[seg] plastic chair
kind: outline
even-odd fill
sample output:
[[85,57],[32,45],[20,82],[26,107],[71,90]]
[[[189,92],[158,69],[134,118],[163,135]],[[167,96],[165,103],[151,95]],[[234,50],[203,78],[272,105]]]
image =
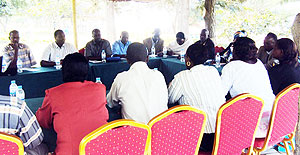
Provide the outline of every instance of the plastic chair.
[[19,137],[0,132],[0,154],[3,155],[7,154],[12,155],[22,155],[24,154],[24,150],[23,143]]
[[[253,154],[253,147],[255,136],[256,129],[259,124],[262,114],[262,110],[264,103],[262,99],[250,94],[241,94],[230,100],[226,103],[220,107],[217,115],[215,135],[213,152],[199,152],[199,155],[205,155],[209,154],[218,155],[227,155]],[[242,152],[248,147],[247,153]]]
[[78,51],[78,52],[83,55],[84,55],[85,51],[85,48],[83,48]]
[[164,154],[197,154],[199,149],[203,134],[205,126],[206,120],[206,113],[200,110],[187,105],[180,105],[171,108],[162,113],[150,120],[148,124],[151,129],[151,155]]
[[[292,140],[294,138],[296,126],[298,118],[298,102],[300,89],[300,85],[296,83],[289,86],[283,90],[276,96],[273,107],[270,119],[269,126],[266,138],[257,138],[255,139],[254,150],[257,154],[259,154],[270,146],[277,144],[285,148],[285,149],[288,155],[289,153],[288,145],[292,145],[292,151],[294,151],[294,144]],[[284,145],[279,144],[277,143],[283,142]],[[290,138],[285,138],[285,136],[287,136]]]
[[146,154],[149,150],[151,133],[150,129],[147,125],[135,122],[131,120],[120,119],[120,120],[113,121],[107,124],[100,127],[89,134],[82,139],[79,146],[79,155],[92,154]]

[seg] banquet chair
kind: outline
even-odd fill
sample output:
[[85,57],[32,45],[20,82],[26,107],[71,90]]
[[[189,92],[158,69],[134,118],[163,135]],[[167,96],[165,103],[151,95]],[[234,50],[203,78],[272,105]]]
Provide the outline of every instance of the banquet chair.
[[12,135],[7,134],[2,132],[0,132],[0,154],[3,155],[7,154],[8,155],[22,155],[24,154],[24,150],[23,143],[19,137]]
[[85,48],[81,48],[83,49],[78,50],[79,53],[83,55],[84,55],[85,51]]
[[83,138],[80,143],[79,148],[79,155],[106,154],[147,154],[149,150],[151,134],[150,128],[147,125],[135,122],[131,120],[120,119],[120,120],[113,121],[104,125],[93,131]]
[[169,109],[150,120],[148,124],[151,129],[151,155],[166,154],[197,154],[199,149],[205,126],[207,117],[205,112],[187,105],[179,105]]
[[[262,99],[250,94],[242,94],[235,97],[224,104],[220,107],[217,116],[214,143],[213,152],[199,152],[199,155],[206,155],[210,154],[215,155],[227,155],[253,154],[253,147],[255,134],[261,118],[262,114],[262,110],[264,103]],[[247,152],[243,151],[247,148]]]
[[[293,140],[295,133],[296,126],[298,118],[298,103],[300,88],[299,84],[296,83],[289,86],[283,90],[276,96],[270,118],[269,125],[266,138],[256,138],[254,145],[254,151],[258,154],[265,150],[269,147],[277,144],[280,146],[284,147],[288,155],[289,155],[289,144],[292,148],[292,151],[294,151],[294,145]],[[279,144],[281,141],[283,145]],[[286,135],[289,138],[285,138]]]

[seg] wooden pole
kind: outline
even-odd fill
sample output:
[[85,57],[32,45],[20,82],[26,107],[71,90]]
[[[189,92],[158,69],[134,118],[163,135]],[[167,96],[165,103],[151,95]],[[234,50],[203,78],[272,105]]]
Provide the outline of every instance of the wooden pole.
[[74,38],[75,47],[78,49],[77,35],[77,31],[76,16],[76,0],[72,0],[73,15],[73,24]]

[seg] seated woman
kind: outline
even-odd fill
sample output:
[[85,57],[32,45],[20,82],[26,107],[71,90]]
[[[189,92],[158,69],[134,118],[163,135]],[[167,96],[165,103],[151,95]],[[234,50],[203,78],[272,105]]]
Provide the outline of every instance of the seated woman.
[[89,67],[87,59],[79,53],[66,55],[62,65],[62,71],[64,84],[62,84],[56,87],[46,90],[46,95],[42,105],[36,113],[38,121],[43,128],[51,128],[53,127],[57,134],[57,140],[56,142],[57,146],[55,150],[55,154],[65,154],[74,155],[79,154],[79,144],[82,138],[90,132],[107,123],[108,116],[108,112],[106,108],[106,89],[104,85],[88,81],[85,80],[88,74],[88,69]]
[[184,104],[194,106],[206,112],[208,117],[208,120],[205,129],[205,133],[203,137],[200,149],[204,151],[212,151],[213,146],[214,142],[214,137],[216,118],[217,112],[220,106],[225,103],[225,96],[223,92],[222,87],[221,78],[216,68],[212,66],[204,66],[203,64],[208,58],[208,49],[204,46],[200,44],[192,44],[187,50],[185,60],[188,70],[182,71],[180,73],[176,74],[173,80],[170,84],[168,89],[169,95],[169,103],[179,102],[179,104]]
[[283,38],[278,40],[275,46],[273,53],[273,57],[277,59],[278,59],[280,64],[273,67],[268,71],[273,91],[275,95],[276,95],[285,88],[290,85],[294,83],[300,83],[300,65],[297,59],[298,53],[298,51],[294,42],[290,39],[286,38]]
[[260,97],[264,100],[263,117],[260,123],[259,129],[256,134],[256,137],[265,137],[267,130],[269,121],[270,111],[272,110],[273,102],[275,97],[272,91],[268,74],[266,69],[261,61],[257,59],[256,55],[257,49],[253,40],[247,37],[239,37],[233,44],[233,60],[223,67],[222,72],[222,82],[225,96],[229,91],[232,98],[240,94],[245,93],[249,93],[256,96]]

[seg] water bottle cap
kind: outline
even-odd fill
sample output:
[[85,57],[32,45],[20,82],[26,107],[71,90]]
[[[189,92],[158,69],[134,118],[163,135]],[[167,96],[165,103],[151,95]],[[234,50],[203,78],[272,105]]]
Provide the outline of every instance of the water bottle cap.
[[22,89],[22,85],[20,85],[19,84],[18,89]]
[[14,81],[13,79],[11,82],[12,85],[12,83],[16,83],[15,79]]
[[96,81],[100,81],[101,78],[100,77],[96,77]]

